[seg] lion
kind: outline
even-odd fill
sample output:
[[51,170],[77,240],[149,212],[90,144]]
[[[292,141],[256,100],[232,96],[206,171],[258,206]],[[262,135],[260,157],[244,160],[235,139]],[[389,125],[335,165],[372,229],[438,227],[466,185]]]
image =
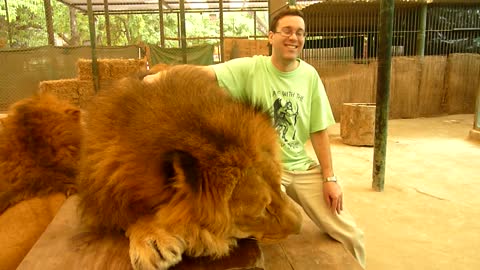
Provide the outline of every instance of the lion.
[[79,181],[80,210],[83,224],[87,225],[94,231],[103,232],[110,231],[124,233],[129,240],[129,255],[133,269],[167,269],[181,261],[183,254],[193,257],[206,256],[217,258],[227,255],[237,243],[237,239],[252,238],[265,243],[275,242],[300,231],[302,216],[291,200],[281,190],[281,167],[277,134],[270,116],[261,107],[248,104],[232,99],[214,80],[209,80],[200,66],[179,65],[160,72],[157,79],[150,82],[137,78],[122,79],[115,87],[102,90],[87,108],[85,137],[83,142]]
[[49,94],[43,93],[18,101],[11,106],[7,117],[1,120],[0,135],[0,214],[8,208],[23,200],[38,196],[42,196],[58,192],[63,192],[68,196],[76,192],[75,181],[78,170],[78,163],[80,159],[80,143],[82,135],[81,114],[78,108]]

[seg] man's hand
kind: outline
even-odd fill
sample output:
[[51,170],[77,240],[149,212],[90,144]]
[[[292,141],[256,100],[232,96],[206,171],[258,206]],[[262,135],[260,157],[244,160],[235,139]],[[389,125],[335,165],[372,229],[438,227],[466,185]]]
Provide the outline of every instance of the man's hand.
[[338,215],[343,209],[343,194],[340,186],[335,182],[325,182],[323,183],[323,187],[324,199],[326,200],[327,206],[331,209],[333,214],[337,213]]

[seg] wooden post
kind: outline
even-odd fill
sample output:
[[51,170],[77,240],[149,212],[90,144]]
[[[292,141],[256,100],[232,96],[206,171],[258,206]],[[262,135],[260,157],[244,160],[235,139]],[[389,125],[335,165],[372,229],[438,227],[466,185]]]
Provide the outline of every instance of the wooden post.
[[92,4],[92,0],[87,0],[87,9],[89,22],[90,40],[91,51],[92,61],[92,74],[95,92],[98,92],[99,88],[99,84],[98,67],[96,52],[96,35],[94,18]]
[[164,48],[165,46],[165,40],[164,23],[164,19],[163,6],[164,0],[160,0],[158,1],[159,5],[159,24],[160,43],[160,47]]
[[380,4],[379,37],[377,81],[376,109],[375,124],[374,160],[373,165],[373,177],[372,188],[376,191],[383,191],[384,187],[385,168],[386,158],[387,135],[389,106],[390,86],[390,78],[392,51],[393,20],[394,10],[394,0],[382,0]]
[[4,0],[5,4],[6,17],[7,23],[8,33],[9,47],[12,48],[12,37],[11,28],[9,20],[8,4],[7,0]]
[[46,23],[48,38],[48,44],[53,46],[55,43],[54,44],[54,39],[52,13],[52,8],[50,0],[44,0],[44,5],[45,13]]
[[220,58],[220,62],[224,62],[226,59],[225,54],[224,35],[224,26],[223,1],[221,0],[219,0],[219,16],[220,34]]
[[185,0],[180,0],[180,26],[180,36],[181,40],[182,56],[182,60],[184,64],[187,64],[187,48],[186,35],[185,16]]
[[107,45],[110,46],[111,46],[111,41],[110,24],[109,9],[108,4],[108,0],[104,0],[104,7],[105,23],[106,33],[107,41]]

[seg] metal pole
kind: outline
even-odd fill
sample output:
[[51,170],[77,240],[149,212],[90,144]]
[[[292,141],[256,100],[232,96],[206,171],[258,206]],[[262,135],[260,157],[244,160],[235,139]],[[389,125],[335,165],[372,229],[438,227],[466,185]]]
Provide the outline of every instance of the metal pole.
[[164,0],[159,0],[159,21],[160,45],[162,48],[165,47],[165,34],[164,30],[163,5]]
[[110,46],[111,46],[111,41],[110,24],[109,11],[108,0],[104,0],[105,25],[106,29],[107,45]]
[[380,9],[378,53],[377,87],[376,104],[375,127],[374,157],[373,172],[373,177],[372,188],[376,191],[383,191],[384,187],[387,139],[388,117],[389,110],[390,80],[392,49],[393,23],[394,7],[394,0],[381,0]]
[[477,91],[476,107],[475,105],[475,107],[474,122],[473,129],[476,130],[480,130],[480,84]]
[[12,47],[12,38],[11,27],[9,21],[9,19],[8,4],[7,0],[4,0],[5,4],[6,16],[8,32],[9,46],[11,49]]
[[416,55],[419,56],[424,56],[425,40],[426,36],[426,32],[427,12],[427,4],[423,3],[420,8],[419,12],[420,12],[419,22],[418,29],[416,45]]
[[223,5],[223,1],[221,0],[219,0],[219,16],[220,22],[219,20],[220,32],[220,62],[224,62],[225,58],[224,37],[224,18]]
[[45,13],[46,23],[48,38],[48,44],[53,46],[55,44],[54,41],[53,25],[52,14],[52,8],[50,0],[44,0],[44,5]]
[[257,38],[257,15],[256,11],[253,11],[254,25],[254,40],[258,39]]
[[96,52],[96,36],[95,27],[94,16],[92,6],[92,0],[87,0],[87,10],[89,23],[90,41],[91,48],[92,64],[92,79],[93,77],[94,89],[97,93],[99,89],[99,85],[98,66]]

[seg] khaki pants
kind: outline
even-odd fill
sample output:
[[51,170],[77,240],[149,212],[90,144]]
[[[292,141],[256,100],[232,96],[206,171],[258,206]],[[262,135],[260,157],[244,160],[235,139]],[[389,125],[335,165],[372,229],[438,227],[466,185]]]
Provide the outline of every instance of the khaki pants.
[[325,201],[323,194],[323,184],[321,170],[319,166],[315,166],[307,171],[290,171],[284,170],[282,176],[282,185],[286,193],[303,208],[306,213],[310,218],[318,227],[321,231],[326,233],[333,238],[343,244],[345,248],[351,252],[361,265],[365,269],[365,252],[363,232],[359,229],[350,213],[345,209],[339,214],[333,214]]

